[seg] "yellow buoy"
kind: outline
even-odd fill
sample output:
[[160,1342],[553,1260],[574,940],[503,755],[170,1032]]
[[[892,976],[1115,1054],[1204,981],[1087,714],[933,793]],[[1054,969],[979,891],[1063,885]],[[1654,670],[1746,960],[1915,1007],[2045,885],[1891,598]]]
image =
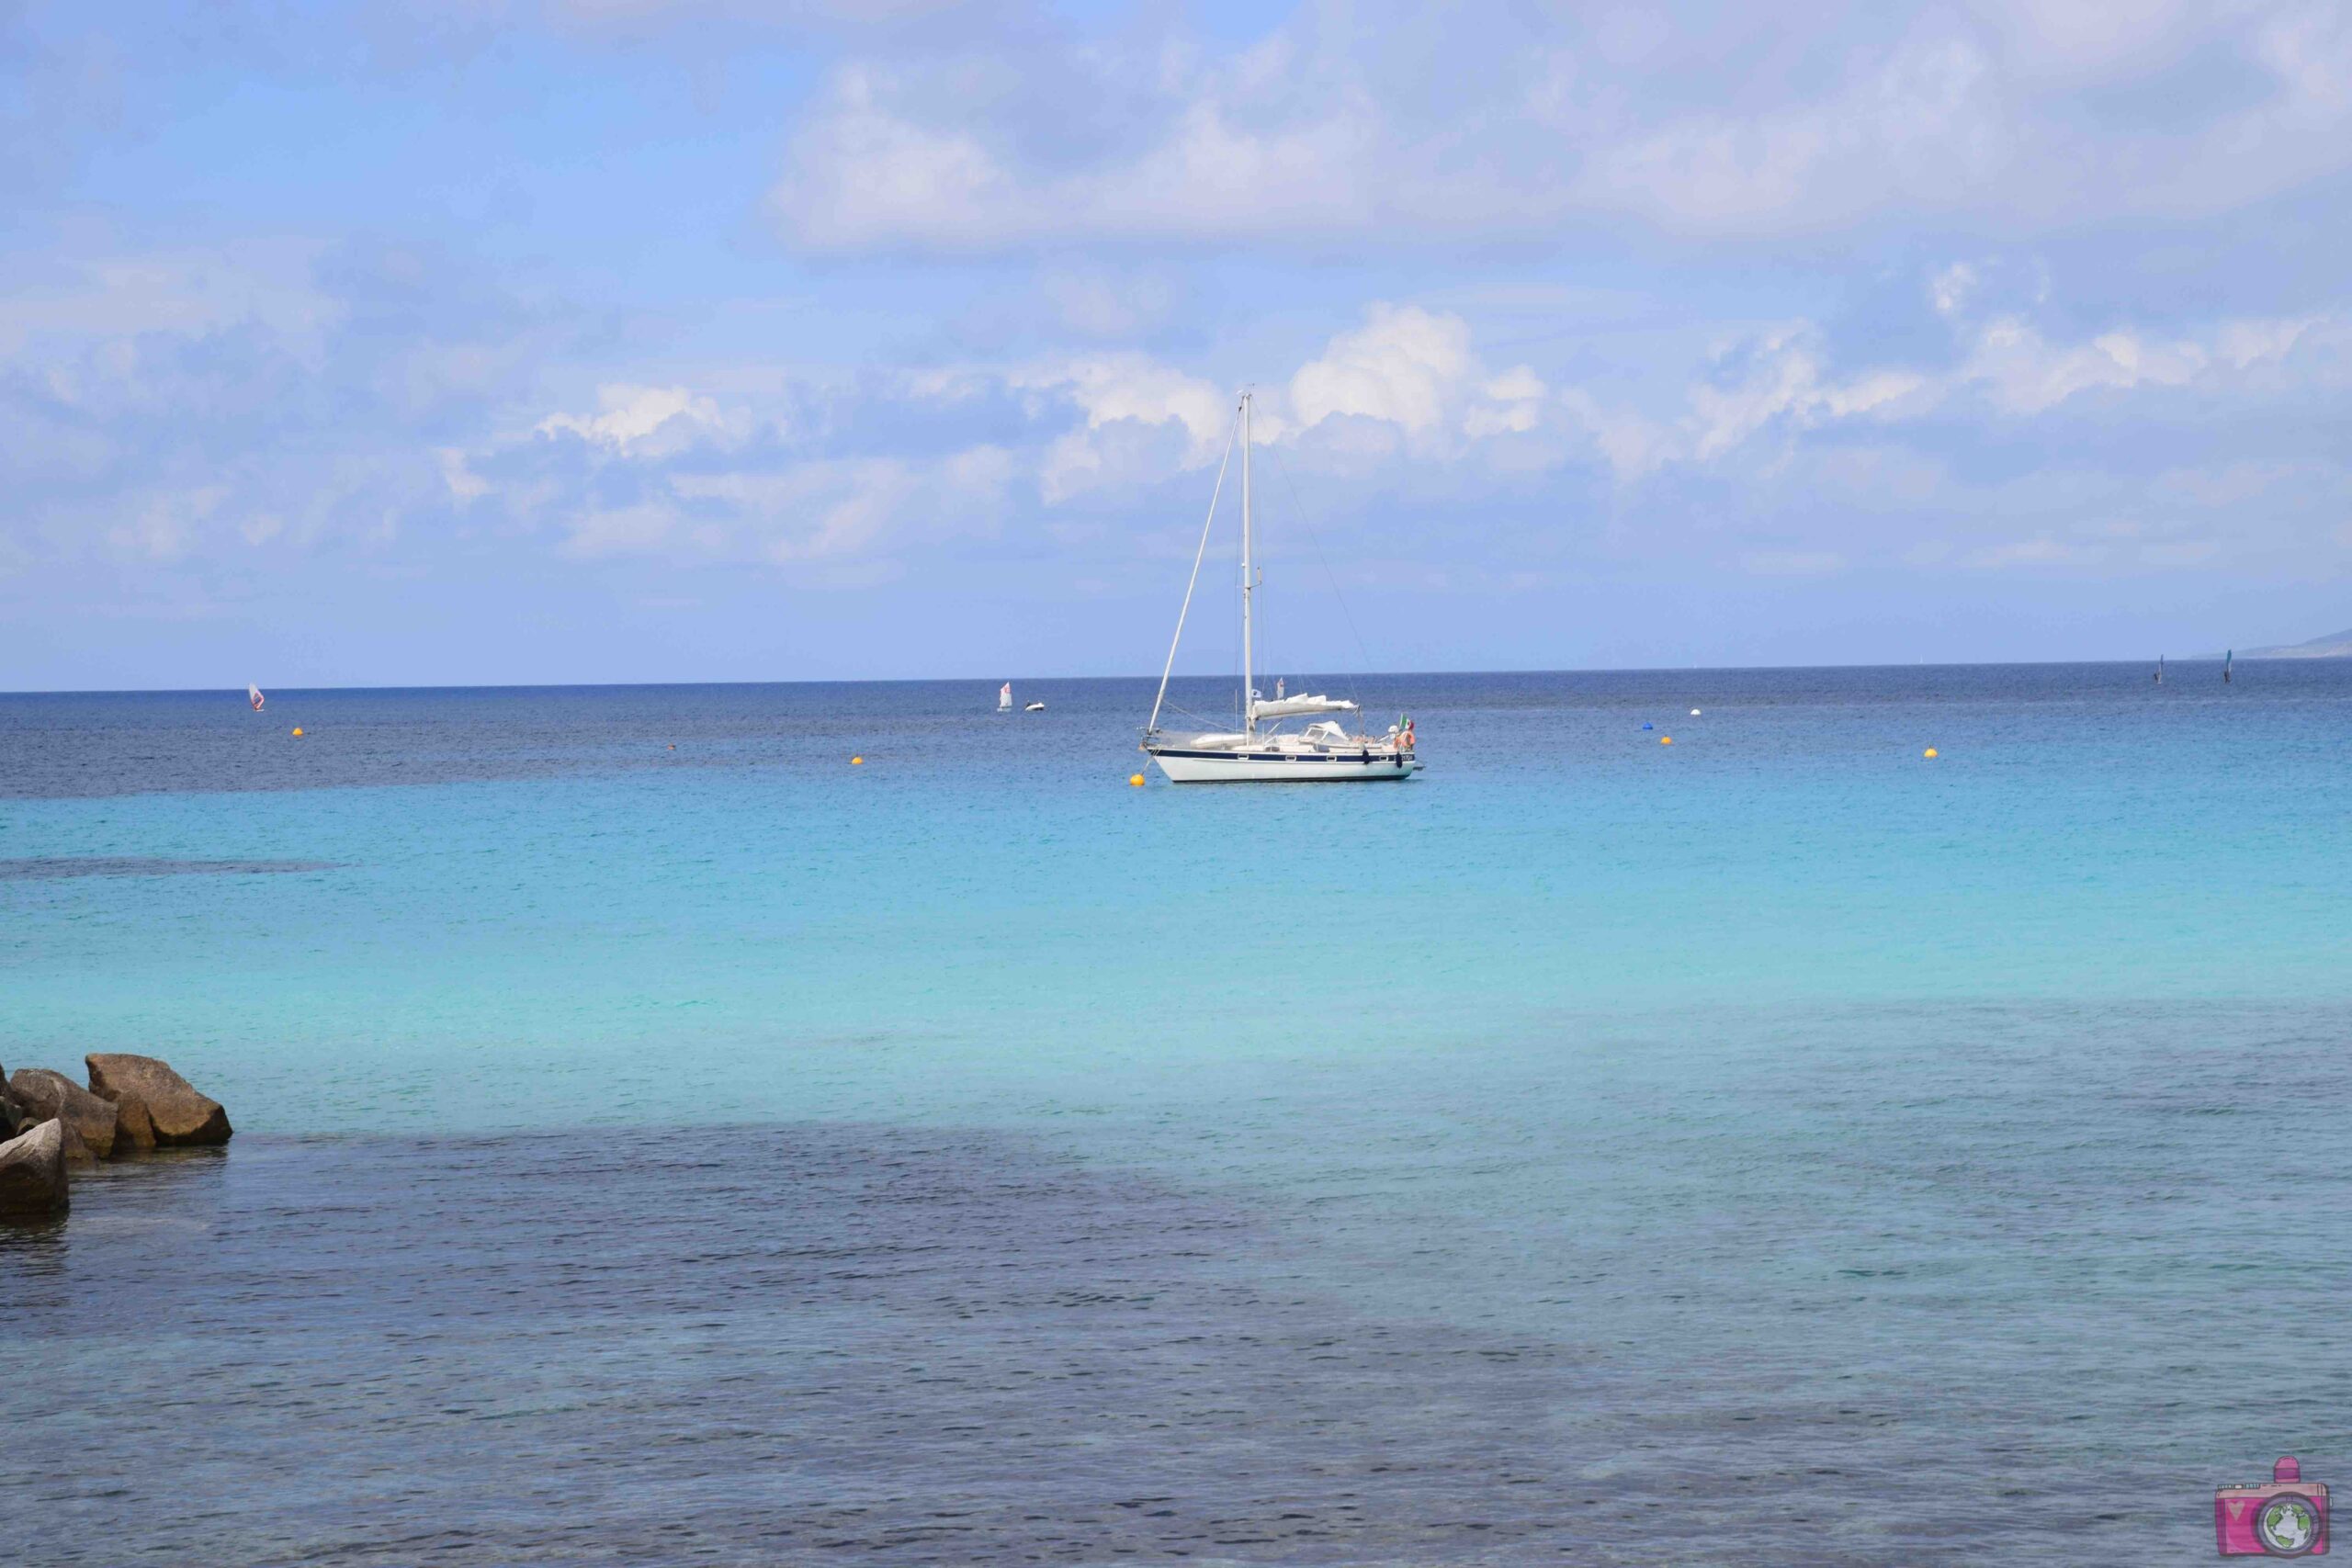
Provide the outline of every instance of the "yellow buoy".
[[291,731],[292,736],[300,738],[304,735],[304,730],[300,727],[295,727]]
[[1139,772],[1129,776],[1128,784],[1132,786],[1143,786],[1146,783],[1145,775]]
[[862,765],[864,760],[862,755],[854,756],[851,760],[852,765]]
[[1939,754],[1937,749],[1931,747],[1925,750],[1923,754],[1926,759],[1932,760],[1937,758]]
[[1661,736],[1659,744],[1670,746],[1673,742],[1671,736]]

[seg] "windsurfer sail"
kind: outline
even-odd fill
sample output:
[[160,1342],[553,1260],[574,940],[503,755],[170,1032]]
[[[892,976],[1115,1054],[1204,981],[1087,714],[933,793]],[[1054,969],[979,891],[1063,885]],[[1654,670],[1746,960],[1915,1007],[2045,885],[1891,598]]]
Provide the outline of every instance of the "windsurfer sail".
[[263,710],[265,704],[265,696],[256,685],[249,683],[248,693],[251,708],[257,712]]

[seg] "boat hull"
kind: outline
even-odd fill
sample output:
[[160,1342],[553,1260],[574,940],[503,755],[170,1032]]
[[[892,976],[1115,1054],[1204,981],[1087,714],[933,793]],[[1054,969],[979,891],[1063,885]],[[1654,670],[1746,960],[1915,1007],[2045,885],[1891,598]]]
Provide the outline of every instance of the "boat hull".
[[1287,752],[1270,750],[1146,748],[1170,783],[1241,783],[1377,782],[1408,780],[1422,765],[1410,754],[1384,750]]

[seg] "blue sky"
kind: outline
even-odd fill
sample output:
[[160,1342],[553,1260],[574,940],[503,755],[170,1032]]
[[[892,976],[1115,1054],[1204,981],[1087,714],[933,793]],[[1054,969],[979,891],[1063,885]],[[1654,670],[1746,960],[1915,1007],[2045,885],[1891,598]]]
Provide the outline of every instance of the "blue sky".
[[[2299,638],[2352,625],[2352,10],[2330,0],[1993,0],[1943,6],[1473,7],[1152,7],[422,0],[393,7],[0,4],[0,689],[1125,673],[1157,670],[1238,386],[1259,389],[1270,663],[1293,669],[1629,666],[2142,657]],[[1230,665],[1220,599],[1190,666]]]

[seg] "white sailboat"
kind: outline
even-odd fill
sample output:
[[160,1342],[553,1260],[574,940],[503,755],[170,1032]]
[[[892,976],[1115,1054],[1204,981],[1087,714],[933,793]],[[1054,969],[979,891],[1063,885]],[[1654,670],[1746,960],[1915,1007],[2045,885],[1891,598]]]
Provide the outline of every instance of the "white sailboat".
[[[1250,463],[1252,395],[1245,392],[1238,401],[1237,434],[1243,457],[1240,541],[1243,724],[1239,731],[1173,735],[1159,728],[1167,689],[1231,455],[1230,446],[1220,469],[1159,689],[1140,746],[1170,782],[1347,782],[1407,779],[1418,770],[1412,720],[1403,717],[1382,737],[1355,733],[1329,716],[1358,713],[1358,704],[1320,694],[1263,698],[1254,686],[1251,608],[1261,574],[1254,568]],[[1317,718],[1301,731],[1285,731],[1283,724],[1296,718]]]
[[1012,684],[1008,682],[1001,686],[1000,693],[1000,698],[996,711],[1001,714],[1013,712]]

